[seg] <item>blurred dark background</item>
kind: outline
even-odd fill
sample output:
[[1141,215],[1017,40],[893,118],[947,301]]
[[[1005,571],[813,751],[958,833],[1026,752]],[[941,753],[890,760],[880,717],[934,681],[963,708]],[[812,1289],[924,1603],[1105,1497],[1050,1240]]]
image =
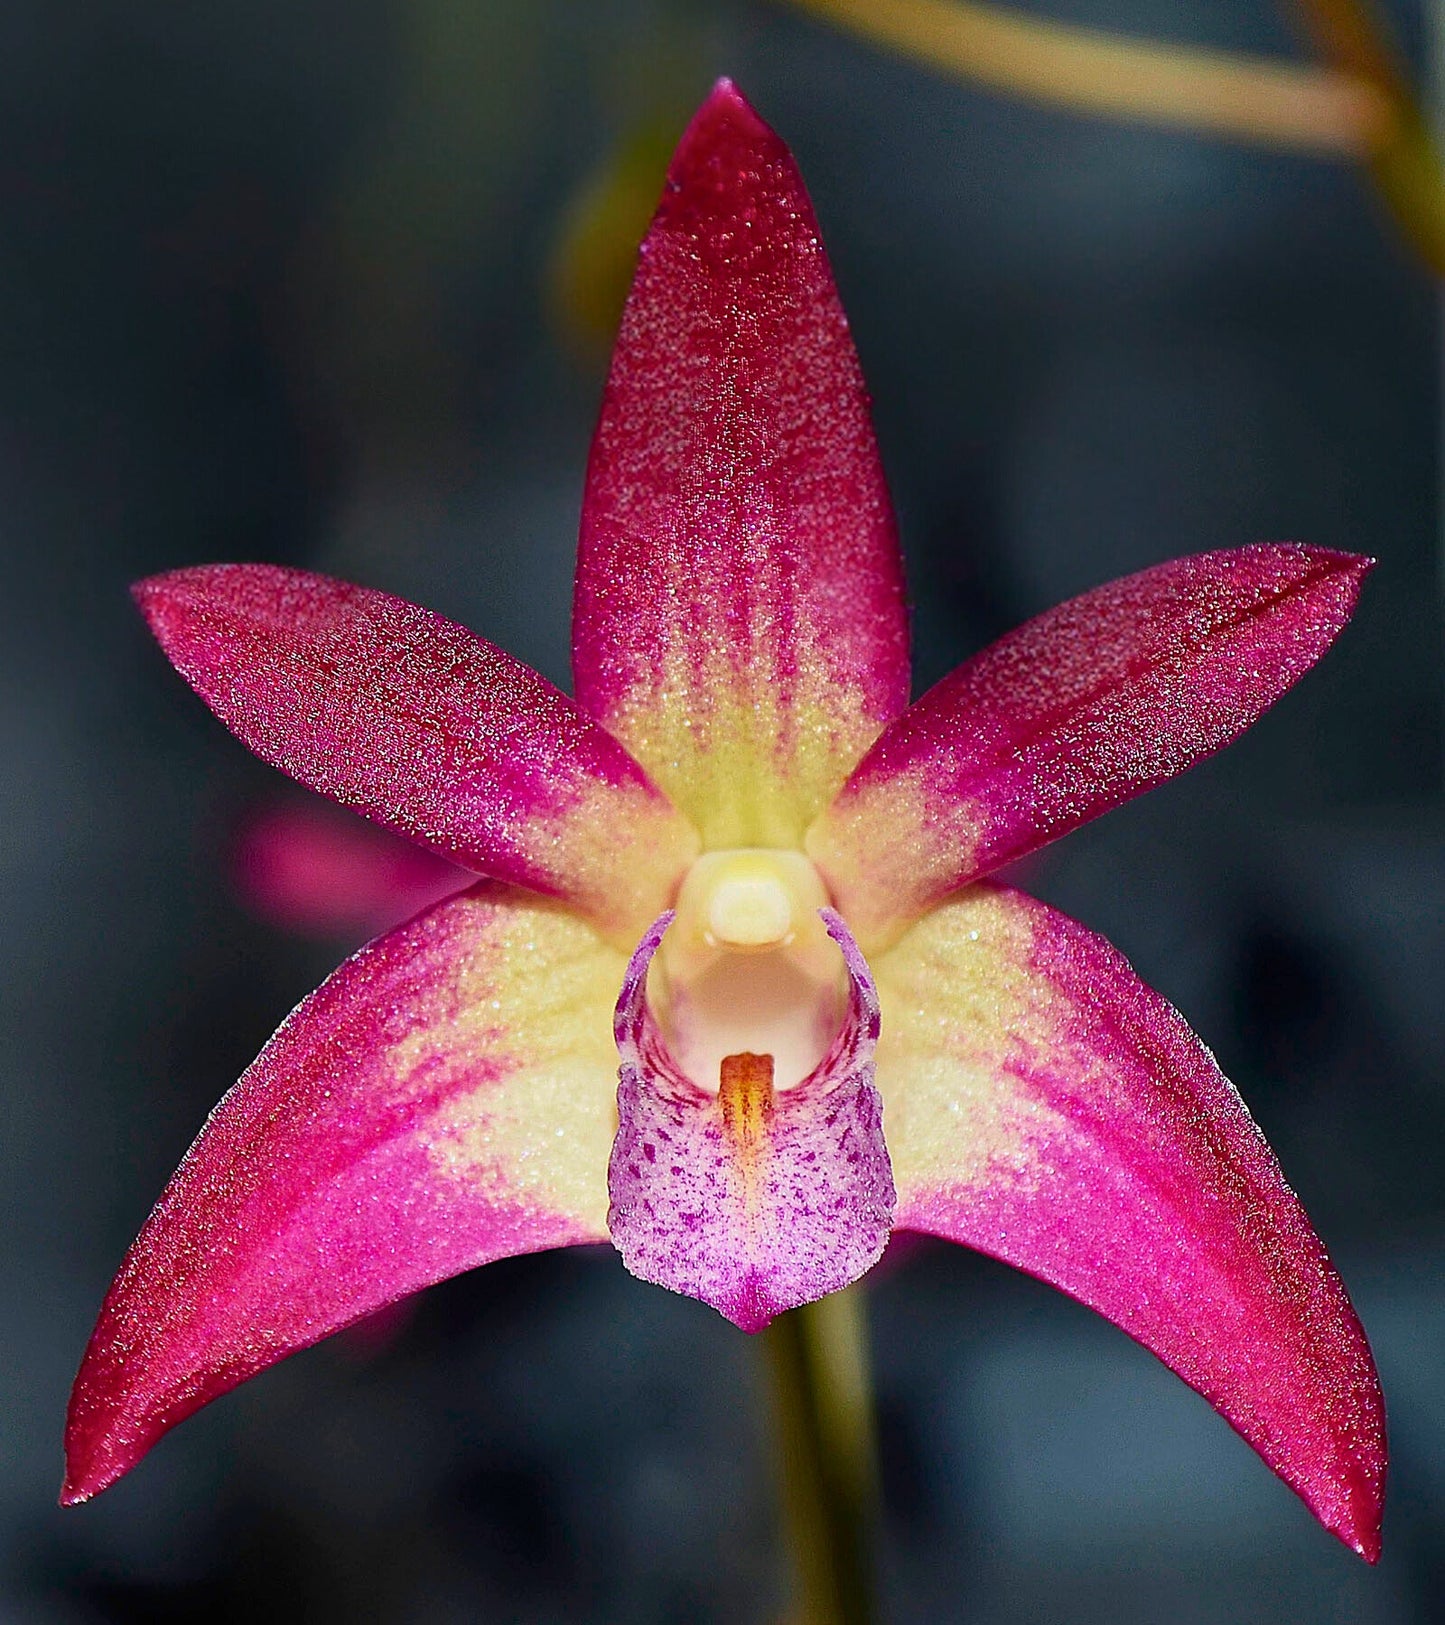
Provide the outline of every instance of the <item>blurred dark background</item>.
[[[170,674],[127,602],[127,582],[162,567],[227,558],[303,563],[399,592],[450,613],[565,682],[571,548],[612,297],[669,145],[717,73],[730,72],[795,149],[814,195],[871,385],[912,574],[920,685],[1016,621],[1099,580],[1193,549],[1295,538],[1378,555],[1358,619],[1320,669],[1227,754],[1049,851],[1030,884],[1110,936],[1208,1039],[1258,1115],[1354,1292],[1386,1381],[1395,1460],[1383,1563],[1372,1573],[1324,1534],[1210,1409],[1114,1329],[1027,1278],[942,1245],[901,1260],[871,1290],[887,1501],[881,1555],[888,1620],[1227,1625],[1445,1621],[1445,1000],[1442,995],[1439,295],[1352,167],[1070,116],[965,89],[774,5],[643,0],[12,1],[0,8],[0,853],[7,967],[1,991],[0,1621],[764,1622],[780,1618],[784,1580],[752,1346],[710,1311],[632,1281],[606,1250],[503,1263],[429,1293],[408,1313],[294,1358],[187,1424],[93,1507],[55,1510],[66,1390],[111,1271],[204,1115],[286,1011],[355,940],[358,922],[287,931],[236,880],[237,835],[287,797]],[[1298,56],[1288,19],[1267,0],[1050,0],[1050,13],[1153,36]],[[1394,15],[1421,60],[1424,0]]]

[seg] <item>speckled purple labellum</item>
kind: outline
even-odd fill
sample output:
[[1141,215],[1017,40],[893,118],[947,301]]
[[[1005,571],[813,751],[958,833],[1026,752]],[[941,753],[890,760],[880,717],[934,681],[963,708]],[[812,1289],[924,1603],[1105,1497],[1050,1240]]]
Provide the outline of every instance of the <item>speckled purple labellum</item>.
[[896,1197],[873,1074],[880,1019],[877,996],[866,962],[840,918],[823,910],[826,926],[843,954],[849,981],[848,1015],[823,1060],[800,1085],[774,1092],[770,1057],[747,1054],[727,1058],[716,1091],[685,1076],[669,1054],[646,1000],[647,967],[672,918],[664,914],[645,935],[630,964],[617,1007],[615,1029],[621,1061],[618,1092],[619,1126],[609,1165],[609,1225],[614,1242],[633,1275],[707,1302],[746,1332],[761,1331],[775,1315],[853,1283],[877,1261],[890,1235]]

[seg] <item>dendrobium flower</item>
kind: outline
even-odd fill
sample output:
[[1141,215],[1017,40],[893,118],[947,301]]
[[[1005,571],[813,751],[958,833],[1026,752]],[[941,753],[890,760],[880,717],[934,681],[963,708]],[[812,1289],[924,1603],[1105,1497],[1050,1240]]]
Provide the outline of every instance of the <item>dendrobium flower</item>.
[[139,1236],[106,1299],[71,1401],[65,1501],[83,1501],[121,1476],[178,1420],[267,1365],[422,1287],[498,1257],[611,1238],[633,1274],[706,1301],[748,1331],[863,1276],[896,1230],[945,1236],[1029,1270],[1105,1314],[1203,1394],[1344,1542],[1375,1558],[1384,1468],[1382,1403],[1367,1343],[1338,1278],[1243,1103],[1183,1021],[1099,936],[987,875],[1224,746],[1318,659],[1349,618],[1368,560],[1291,544],[1181,558],[1087,593],[1002,638],[910,706],[905,585],[862,381],[811,208],[789,152],[726,81],[684,135],[639,259],[587,473],[575,598],[575,700],[464,628],[388,595],[291,569],[233,564],[181,570],[140,583],[137,600],[173,664],[248,747],[299,780],[486,877],[363,948],[296,1009],[206,1125]]

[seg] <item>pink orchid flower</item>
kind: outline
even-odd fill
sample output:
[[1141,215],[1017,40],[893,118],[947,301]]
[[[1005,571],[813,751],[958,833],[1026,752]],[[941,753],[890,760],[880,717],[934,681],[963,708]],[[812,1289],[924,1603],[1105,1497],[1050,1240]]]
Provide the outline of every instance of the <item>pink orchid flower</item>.
[[291,569],[241,564],[180,570],[139,584],[139,605],[173,664],[249,748],[298,779],[487,877],[366,946],[298,1007],[209,1120],[140,1234],[107,1297],[72,1396],[65,1502],[83,1501],[126,1473],[173,1424],[267,1365],[427,1285],[502,1256],[611,1239],[634,1275],[704,1300],[746,1330],[859,1279],[898,1230],[948,1237],[1032,1272],[1112,1319],[1205,1396],[1343,1541],[1376,1558],[1385,1458],[1381,1397],[1367,1342],[1336,1273],[1242,1101],[1186,1024],[1103,939],[987,874],[1214,753],[1317,661],[1347,621],[1369,560],[1300,545],[1258,546],[1179,559],[1083,594],[988,647],[911,706],[904,578],[862,381],[810,205],[789,151],[725,81],[684,135],[639,259],[588,468],[574,606],[575,700],[464,628],[389,595]]

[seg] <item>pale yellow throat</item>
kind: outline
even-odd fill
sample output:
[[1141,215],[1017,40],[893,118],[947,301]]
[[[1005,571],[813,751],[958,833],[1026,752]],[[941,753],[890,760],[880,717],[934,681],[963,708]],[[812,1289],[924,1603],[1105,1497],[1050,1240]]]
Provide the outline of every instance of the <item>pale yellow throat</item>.
[[831,901],[816,868],[801,852],[748,848],[705,853],[689,868],[676,901],[676,917],[663,940],[649,980],[648,999],[674,1058],[697,1085],[716,1092],[724,1058],[744,1054],[771,1058],[774,1087],[785,1090],[803,1080],[821,1060],[842,1023],[847,986],[843,960],[817,913]]

